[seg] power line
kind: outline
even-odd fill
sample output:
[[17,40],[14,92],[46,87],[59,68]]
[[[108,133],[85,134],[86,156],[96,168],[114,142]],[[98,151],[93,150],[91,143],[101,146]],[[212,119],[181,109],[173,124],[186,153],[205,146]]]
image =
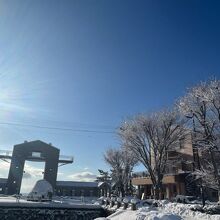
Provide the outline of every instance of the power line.
[[34,125],[21,123],[7,122],[0,122],[1,125],[17,126],[22,127],[29,127],[41,129],[57,130],[66,131],[76,132],[93,133],[99,133],[112,134],[116,133],[113,131],[104,131],[98,130],[82,129],[67,128],[59,127],[52,127],[46,126]]

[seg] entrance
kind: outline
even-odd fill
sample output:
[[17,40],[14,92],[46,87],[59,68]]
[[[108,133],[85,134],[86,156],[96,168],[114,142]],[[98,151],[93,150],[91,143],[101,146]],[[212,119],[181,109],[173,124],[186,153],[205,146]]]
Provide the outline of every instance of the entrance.
[[25,161],[24,169],[22,178],[21,187],[20,193],[23,195],[30,193],[33,188],[35,184],[38,180],[43,179],[44,176],[45,162],[41,162]]
[[8,194],[11,195],[15,194],[20,193],[21,185],[23,174],[27,176],[27,175],[29,175],[24,173],[24,165],[26,161],[37,162],[45,162],[45,166],[43,178],[51,184],[53,188],[55,188],[56,182],[57,174],[59,159],[59,149],[56,148],[41,141],[34,141],[32,142],[26,142],[22,144],[16,145],[15,145],[13,150],[9,173],[7,185],[8,187]]

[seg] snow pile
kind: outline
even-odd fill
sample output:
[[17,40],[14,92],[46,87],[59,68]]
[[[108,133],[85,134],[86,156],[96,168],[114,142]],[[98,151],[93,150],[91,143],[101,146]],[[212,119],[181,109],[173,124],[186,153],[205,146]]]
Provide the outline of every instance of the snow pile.
[[143,220],[180,220],[183,219],[179,216],[174,214],[168,214],[160,213],[157,211],[151,211],[145,215]]
[[112,215],[107,218],[98,218],[95,220],[179,220],[183,219],[179,216],[174,214],[167,214],[161,213],[158,211],[150,211],[146,213],[141,212],[137,212],[128,210],[129,211],[121,211],[120,213],[116,213]]
[[48,194],[46,193],[51,192],[52,194],[53,190],[53,189],[51,185],[48,181],[44,180],[38,180],[32,190],[31,193],[44,194]]
[[126,211],[120,211],[115,213],[107,218],[98,218],[98,220],[105,220],[103,219],[110,220],[179,220],[183,219],[179,216],[171,213],[161,213],[160,211],[152,210],[147,212],[145,211],[134,211],[128,210]]
[[[129,209],[125,210],[120,210],[109,216],[106,219],[111,220],[220,220],[220,215],[211,215],[203,213],[196,211],[192,211],[191,208],[195,209],[201,207],[200,205],[192,204],[187,204],[173,203],[163,200],[165,201],[157,201],[158,207],[148,206],[144,207],[140,207],[137,211],[133,211]],[[99,218],[100,220],[104,220],[105,218]]]
[[51,185],[48,181],[44,180],[38,180],[30,193],[28,194],[27,199],[27,200],[36,201],[42,201],[51,200],[53,191],[53,189]]
[[143,207],[145,208],[140,208],[137,212],[137,220],[181,220],[182,218],[177,214],[172,213],[168,211],[169,212],[164,212],[161,210],[157,208],[149,207]]
[[196,204],[189,204],[171,203],[163,203],[163,201],[159,202],[159,210],[163,212],[165,212],[167,211],[174,214],[181,216],[182,219],[193,220],[191,219],[200,220],[220,220],[220,215],[211,215],[203,213],[197,211],[193,211],[190,209],[194,208],[195,209],[201,207],[200,205]]

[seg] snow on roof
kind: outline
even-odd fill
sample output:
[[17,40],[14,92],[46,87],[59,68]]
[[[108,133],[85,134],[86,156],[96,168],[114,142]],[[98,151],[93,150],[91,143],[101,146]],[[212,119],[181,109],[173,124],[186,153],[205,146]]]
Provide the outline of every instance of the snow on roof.
[[104,183],[105,182],[98,182],[98,187],[102,186]]
[[86,182],[70,181],[57,181],[56,185],[59,186],[65,186],[80,187],[98,187],[98,182]]
[[110,187],[111,185],[109,183],[105,182],[98,182],[98,187],[105,186],[106,185]]

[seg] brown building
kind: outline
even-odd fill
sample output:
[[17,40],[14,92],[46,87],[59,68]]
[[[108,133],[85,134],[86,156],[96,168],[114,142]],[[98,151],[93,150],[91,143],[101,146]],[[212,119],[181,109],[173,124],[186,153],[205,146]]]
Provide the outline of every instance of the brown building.
[[[199,195],[199,190],[200,190],[196,184],[189,181],[188,177],[190,173],[194,171],[194,170],[197,165],[197,161],[196,152],[192,145],[191,136],[189,136],[185,139],[181,139],[175,149],[167,152],[168,162],[164,177],[162,181],[163,185],[163,189],[162,196],[164,198],[171,199],[178,195]],[[133,173],[132,184],[138,188],[138,194],[139,198],[151,198],[153,194],[152,182],[150,176],[145,173],[139,173]],[[207,191],[207,198],[211,200],[216,200],[216,192],[210,193],[211,189]]]

